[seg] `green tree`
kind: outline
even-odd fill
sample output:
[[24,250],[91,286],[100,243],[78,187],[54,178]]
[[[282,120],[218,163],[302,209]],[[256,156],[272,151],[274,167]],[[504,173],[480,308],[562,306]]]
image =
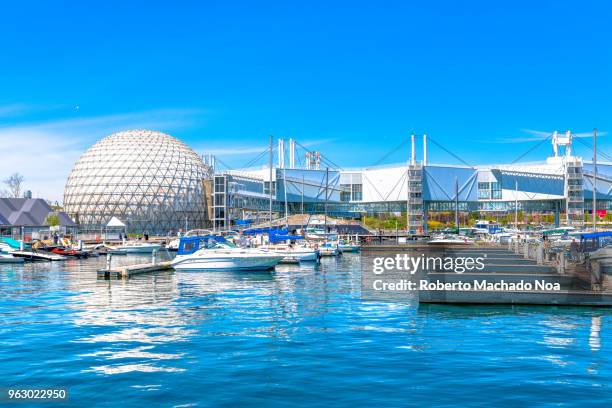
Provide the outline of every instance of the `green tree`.
[[58,215],[54,213],[51,213],[46,217],[45,224],[51,227],[57,226],[61,223],[60,222]]

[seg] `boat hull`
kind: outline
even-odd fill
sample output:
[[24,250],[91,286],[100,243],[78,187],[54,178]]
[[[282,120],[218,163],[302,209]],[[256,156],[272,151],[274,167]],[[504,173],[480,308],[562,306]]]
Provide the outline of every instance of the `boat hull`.
[[241,270],[257,271],[273,269],[281,260],[281,256],[275,256],[271,257],[242,258],[204,257],[188,257],[175,259],[172,264],[173,268],[177,270],[208,271]]
[[0,264],[4,264],[8,263],[11,264],[24,263],[24,258],[15,257],[8,255],[10,256],[0,256]]
[[127,253],[151,253],[155,250],[159,250],[161,249],[161,245],[148,245],[146,246],[133,246],[135,247],[127,246],[123,247],[123,246],[116,247],[115,249],[122,252]]
[[360,248],[359,246],[355,245],[339,245],[338,248],[341,253],[354,253],[359,252]]

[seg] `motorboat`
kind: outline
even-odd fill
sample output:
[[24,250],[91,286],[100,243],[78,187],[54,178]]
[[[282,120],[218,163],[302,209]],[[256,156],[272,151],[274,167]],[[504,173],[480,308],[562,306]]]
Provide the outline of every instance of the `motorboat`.
[[283,255],[278,254],[268,251],[252,248],[242,248],[238,247],[219,236],[194,236],[181,238],[177,255],[172,262],[173,268],[178,270],[211,271],[241,270],[254,271],[268,270],[273,268],[283,260]]
[[485,220],[477,220],[475,224],[474,233],[479,234],[495,234],[501,231],[502,229],[500,224],[496,222]]
[[426,243],[432,245],[469,245],[473,243],[471,239],[467,237],[450,234],[445,234],[436,236],[431,240]]
[[25,259],[17,257],[16,257],[11,254],[8,254],[0,253],[0,263],[23,263]]
[[85,251],[81,251],[74,249],[62,247],[57,247],[50,250],[52,253],[69,257],[78,258],[87,258],[89,255],[89,253]]
[[166,248],[168,251],[177,252],[179,248],[180,242],[180,238],[176,238],[178,239],[171,240],[166,246]]
[[355,253],[360,251],[360,245],[344,241],[340,241],[337,245],[338,250],[342,253]]
[[279,244],[273,244],[260,246],[258,249],[264,251],[277,254],[283,256],[281,263],[317,262],[320,255],[318,249],[313,249],[303,245],[281,243]]
[[122,244],[114,247],[112,249],[122,252],[127,253],[151,253],[156,250],[160,250],[162,248],[161,244],[153,243],[144,241],[124,241]]
[[329,256],[338,256],[340,253],[337,243],[331,242],[326,242],[321,245],[317,246],[321,256],[331,257]]
[[16,257],[22,258],[34,261],[63,261],[69,258],[64,256],[44,251],[30,250],[25,250],[23,251],[19,250],[17,251],[12,251],[10,254]]

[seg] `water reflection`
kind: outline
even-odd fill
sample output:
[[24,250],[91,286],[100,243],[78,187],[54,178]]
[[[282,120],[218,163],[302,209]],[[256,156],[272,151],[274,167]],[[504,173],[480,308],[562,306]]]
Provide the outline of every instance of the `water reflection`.
[[[612,311],[599,309],[517,306],[453,306],[362,300],[360,286],[360,255],[349,255],[337,259],[325,258],[320,265],[282,265],[273,273],[162,273],[138,276],[128,280],[97,280],[95,270],[104,264],[104,259],[50,264],[31,264],[18,268],[0,268],[0,372],[4,377],[50,384],[55,380],[74,385],[74,401],[85,403],[95,395],[123,405],[136,395],[153,406],[162,399],[186,405],[201,401],[203,389],[213,405],[263,404],[265,398],[276,398],[285,405],[328,398],[329,405],[355,406],[355,401],[380,401],[381,405],[403,405],[406,396],[396,390],[410,389],[410,397],[424,405],[435,395],[447,405],[487,405],[485,394],[500,389],[499,395],[511,395],[511,404],[537,405],[538,397],[522,391],[534,389],[547,398],[551,393],[540,393],[542,387],[553,387],[562,400],[598,404],[608,397],[611,355],[605,340]],[[126,257],[115,262],[137,263],[136,257]],[[450,392],[439,395],[441,381]],[[590,393],[583,393],[586,378]]]

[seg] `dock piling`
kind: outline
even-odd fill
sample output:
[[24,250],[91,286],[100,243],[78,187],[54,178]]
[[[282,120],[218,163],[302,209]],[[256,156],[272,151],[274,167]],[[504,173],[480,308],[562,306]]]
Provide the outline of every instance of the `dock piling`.
[[564,252],[560,252],[558,255],[558,273],[562,275],[565,274],[565,254]]
[[154,249],[152,253],[152,265],[157,265],[157,249]]
[[544,261],[544,248],[543,243],[539,242],[541,243],[538,244],[536,258],[538,266],[539,265],[543,265]]
[[111,253],[107,253],[106,260],[106,269],[109,270],[111,269],[112,254]]

